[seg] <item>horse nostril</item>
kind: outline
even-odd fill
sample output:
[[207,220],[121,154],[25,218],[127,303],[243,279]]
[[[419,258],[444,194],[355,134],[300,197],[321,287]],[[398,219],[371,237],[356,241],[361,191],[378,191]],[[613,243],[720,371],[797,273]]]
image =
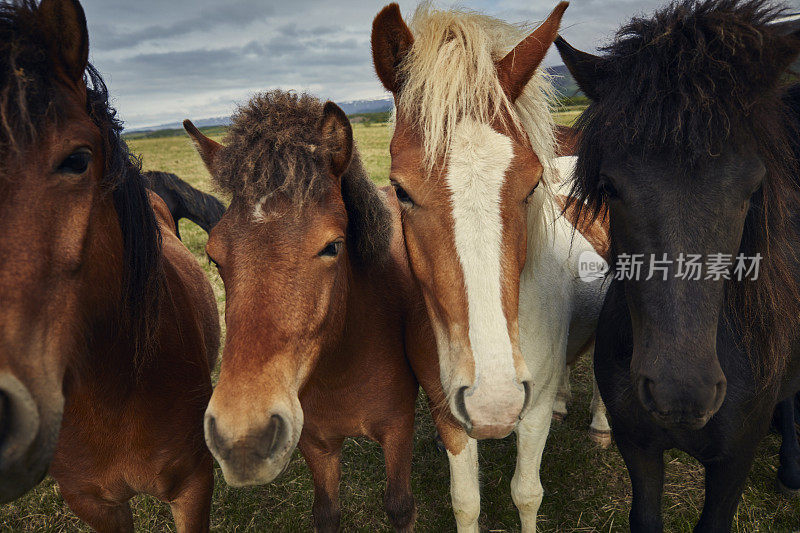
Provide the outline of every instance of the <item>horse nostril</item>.
[[262,443],[263,443],[262,450],[265,451],[266,458],[273,458],[285,442],[287,434],[287,424],[280,415],[276,414],[271,416],[270,421],[263,434]]
[[0,391],[0,449],[1,451],[7,438],[11,424],[11,415],[8,396],[4,393]]
[[653,393],[654,382],[648,378],[644,377],[639,379],[638,389],[639,397],[641,402],[646,409],[650,411],[658,411],[658,407],[655,400]]
[[465,394],[468,389],[469,388],[465,386],[460,388],[456,394],[455,399],[455,405],[456,411],[455,415],[460,418],[462,423],[468,428],[471,427],[472,423],[469,415],[467,411],[465,400]]
[[224,443],[217,430],[216,419],[211,415],[206,415],[206,430],[205,432],[207,444],[210,450],[219,455],[222,459],[226,459],[230,455],[230,450],[220,444]]
[[727,383],[725,379],[723,379],[717,383],[715,387],[715,393],[714,402],[711,408],[711,412],[715,413],[719,410],[721,406],[724,401],[726,395]]
[[522,419],[529,409],[532,398],[532,390],[533,386],[531,381],[525,379],[522,384],[524,391],[524,399],[523,406],[519,418]]

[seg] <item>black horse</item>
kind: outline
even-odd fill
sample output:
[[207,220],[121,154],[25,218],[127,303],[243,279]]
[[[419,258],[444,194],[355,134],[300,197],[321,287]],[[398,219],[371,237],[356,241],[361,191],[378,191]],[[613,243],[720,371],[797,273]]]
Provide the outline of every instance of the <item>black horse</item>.
[[217,198],[209,194],[197,190],[174,174],[160,171],[149,171],[143,173],[149,188],[164,200],[173,218],[179,238],[178,220],[182,218],[187,218],[198,225],[208,234],[221,218],[226,208]]
[[[679,447],[705,465],[705,505],[695,531],[729,531],[758,444],[768,430],[774,407],[800,389],[800,208],[796,146],[798,113],[796,89],[788,94],[781,81],[800,50],[800,36],[769,26],[782,12],[763,0],[685,0],[671,4],[650,18],[636,18],[621,29],[602,57],[580,52],[561,39],[555,42],[567,66],[592,103],[576,124],[581,136],[573,194],[575,207],[594,217],[610,209],[613,276],[598,326],[595,353],[595,375],[610,416],[614,435],[631,477],[633,495],[630,522],[633,531],[662,531],[663,451]],[[796,442],[793,431],[781,456],[783,484],[800,489],[791,442]],[[778,409],[778,418],[790,421],[794,410]],[[694,268],[688,276],[688,259],[701,266],[698,280]],[[639,274],[630,268],[638,257],[644,267]],[[654,263],[662,268],[647,273]]]

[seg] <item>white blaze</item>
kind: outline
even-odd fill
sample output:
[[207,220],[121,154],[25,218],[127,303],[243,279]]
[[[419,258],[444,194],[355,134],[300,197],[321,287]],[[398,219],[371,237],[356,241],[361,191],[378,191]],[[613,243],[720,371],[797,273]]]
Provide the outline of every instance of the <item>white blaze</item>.
[[513,158],[512,142],[508,137],[497,132],[488,125],[464,120],[457,127],[450,150],[446,180],[451,194],[454,224],[455,246],[463,272],[468,302],[469,324],[469,337],[475,362],[475,390],[481,383],[506,384],[513,383],[516,377],[507,322],[502,305],[501,276],[501,252],[503,229],[501,214],[501,192],[507,171]]

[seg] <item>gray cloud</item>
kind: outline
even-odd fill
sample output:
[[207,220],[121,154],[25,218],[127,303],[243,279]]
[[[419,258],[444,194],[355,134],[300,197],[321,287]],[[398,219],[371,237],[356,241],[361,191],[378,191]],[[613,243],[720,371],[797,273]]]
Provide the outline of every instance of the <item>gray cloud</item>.
[[249,0],[245,0],[201,9],[195,13],[188,12],[189,16],[165,25],[152,25],[131,31],[120,30],[118,26],[103,27],[95,36],[96,45],[106,50],[115,50],[135,46],[144,42],[159,39],[173,38],[196,32],[200,32],[224,25],[236,26],[240,28],[245,28],[250,24],[267,18],[275,12],[274,7]]
[[[222,2],[215,0],[124,0],[83,0],[90,29],[91,59],[103,73],[122,117],[133,127],[171,122],[188,117],[197,118],[230,114],[238,103],[245,102],[254,91],[276,88],[308,90],[324,98],[343,100],[384,96],[384,91],[373,73],[369,41],[372,19],[389,0],[238,0]],[[573,0],[563,20],[562,33],[574,46],[590,51],[608,41],[620,24],[639,12],[649,13],[666,0]],[[558,0],[461,0],[459,4],[514,22],[537,22],[546,17]],[[403,16],[411,18],[416,0],[400,0]],[[544,62],[549,65],[562,63],[553,50]],[[791,0],[791,6],[800,10],[800,0]],[[452,0],[441,0],[443,6]]]

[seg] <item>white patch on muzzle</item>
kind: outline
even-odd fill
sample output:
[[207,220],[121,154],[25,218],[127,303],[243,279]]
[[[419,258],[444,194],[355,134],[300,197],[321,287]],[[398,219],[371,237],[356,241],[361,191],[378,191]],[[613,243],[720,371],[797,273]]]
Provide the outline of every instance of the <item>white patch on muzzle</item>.
[[513,398],[523,393],[521,385],[517,382],[508,327],[502,304],[501,277],[501,252],[503,229],[501,214],[501,193],[507,171],[513,158],[512,141],[489,126],[472,121],[463,121],[458,125],[450,150],[446,180],[451,194],[454,224],[455,244],[463,272],[468,302],[469,322],[469,337],[475,364],[475,382],[466,399],[469,407],[471,393],[481,393],[471,401],[476,412],[491,417],[508,409],[518,402],[508,397],[508,406],[504,397],[510,392]]

